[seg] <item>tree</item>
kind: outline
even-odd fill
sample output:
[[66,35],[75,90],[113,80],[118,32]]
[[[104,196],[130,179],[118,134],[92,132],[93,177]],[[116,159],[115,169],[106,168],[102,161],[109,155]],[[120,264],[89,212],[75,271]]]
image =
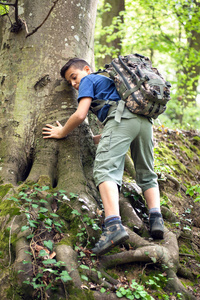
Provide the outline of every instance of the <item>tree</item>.
[[[181,292],[185,299],[193,299],[181,283],[176,275],[178,264],[178,248],[176,235],[166,229],[165,239],[162,245],[145,240],[142,236],[148,236],[148,231],[143,221],[136,213],[127,198],[121,195],[121,210],[124,223],[129,213],[129,219],[126,225],[136,230],[129,229],[131,248],[127,251],[103,257],[94,261],[89,247],[99,235],[98,224],[100,225],[102,217],[101,202],[92,178],[92,167],[95,150],[93,145],[89,125],[84,123],[65,139],[46,141],[41,137],[42,127],[47,123],[53,123],[56,119],[63,123],[76,108],[76,94],[66,82],[60,79],[59,72],[61,66],[71,57],[80,56],[93,62],[93,36],[96,6],[93,1],[36,1],[16,1],[13,10],[9,1],[10,12],[1,18],[0,51],[1,66],[0,157],[0,242],[0,260],[2,273],[0,283],[2,299],[65,299],[98,299],[103,296],[96,290],[93,294],[82,280],[96,282],[105,288],[111,288],[119,282],[106,273],[106,269],[114,265],[139,261],[147,263],[158,263],[160,268],[164,266],[167,276],[174,279],[171,283],[171,289],[176,292]],[[139,187],[127,183],[125,187],[133,193]],[[111,293],[103,299],[116,299],[115,293]],[[136,193],[136,197],[142,202],[143,198]],[[150,297],[144,290],[145,300]]]
[[[169,102],[168,109],[166,113],[175,123],[179,122],[178,126],[186,126],[187,123],[194,124],[198,122],[196,116],[198,110],[196,106],[197,89],[200,75],[199,64],[199,25],[200,21],[199,12],[199,1],[174,1],[168,0],[159,3],[154,1],[133,1],[125,0],[125,10],[123,14],[123,26],[120,26],[120,18],[114,27],[113,23],[106,29],[106,38],[111,41],[117,36],[122,36],[121,49],[121,53],[125,55],[129,53],[133,53],[137,52],[150,57],[154,65],[158,67],[168,80],[172,82],[173,98],[173,102]],[[108,51],[101,47],[102,52]],[[113,28],[117,31],[113,35]],[[119,50],[115,46],[114,51]],[[188,121],[188,115],[192,116]],[[98,34],[97,40],[100,38]]]
[[96,57],[97,64],[99,67],[103,67],[106,64],[110,63],[112,57],[120,54],[123,36],[121,33],[120,29],[123,23],[123,14],[125,7],[124,0],[108,0],[110,1],[105,0],[102,5],[102,7],[99,7],[99,14],[98,14],[100,26],[99,27],[96,36],[96,48],[98,49]]

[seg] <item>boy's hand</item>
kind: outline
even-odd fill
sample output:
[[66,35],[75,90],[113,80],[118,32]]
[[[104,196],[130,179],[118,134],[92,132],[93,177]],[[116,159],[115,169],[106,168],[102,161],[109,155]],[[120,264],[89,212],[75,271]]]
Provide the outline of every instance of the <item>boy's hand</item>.
[[100,140],[101,136],[102,135],[95,135],[97,136],[93,136],[93,138],[94,144],[98,144]]
[[44,139],[51,138],[60,139],[64,137],[63,134],[63,126],[58,122],[60,121],[56,121],[56,124],[59,126],[55,126],[48,124],[47,123],[45,128],[43,128],[43,133],[42,131],[43,137]]

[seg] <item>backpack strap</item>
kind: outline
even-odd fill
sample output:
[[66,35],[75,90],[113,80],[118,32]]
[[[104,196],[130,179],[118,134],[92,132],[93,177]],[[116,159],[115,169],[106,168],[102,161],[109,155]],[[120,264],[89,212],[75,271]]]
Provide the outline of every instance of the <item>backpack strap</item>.
[[[97,99],[99,100],[93,100],[91,106],[90,105],[90,110],[96,115],[97,115],[97,111],[101,109],[103,106],[107,104],[111,106],[115,106],[117,107],[115,115],[115,121],[119,123],[121,122],[121,118],[124,110],[125,105],[125,101],[121,100],[117,101],[111,100],[103,100]],[[94,107],[93,104],[96,104]]]
[[[97,111],[101,109],[103,106],[107,104],[108,105],[113,106],[117,106],[117,101],[111,100],[104,100],[96,99],[98,100],[93,100],[91,104],[90,109],[94,114],[97,114]],[[95,104],[95,106],[92,105]]]
[[124,111],[125,105],[125,101],[121,100],[118,102],[118,104],[117,109],[115,115],[115,121],[119,123],[121,122],[121,118]]

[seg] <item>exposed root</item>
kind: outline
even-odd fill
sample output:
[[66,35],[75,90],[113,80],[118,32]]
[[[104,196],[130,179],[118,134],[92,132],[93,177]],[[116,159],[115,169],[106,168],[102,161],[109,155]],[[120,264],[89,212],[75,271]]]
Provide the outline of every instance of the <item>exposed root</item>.
[[129,239],[131,243],[133,243],[137,250],[131,250],[120,253],[114,255],[104,256],[100,258],[100,263],[104,268],[108,268],[123,264],[132,263],[134,262],[155,263],[159,264],[161,268],[166,272],[168,279],[168,287],[172,290],[178,293],[182,293],[186,299],[195,299],[185,288],[182,284],[178,278],[176,274],[178,267],[178,256],[179,256],[177,240],[175,235],[171,232],[165,229],[164,240],[161,245],[154,243],[149,242],[145,240],[139,236],[135,233],[128,230],[130,237]]
[[16,244],[16,257],[14,265],[14,269],[18,274],[18,279],[21,286],[25,280],[30,280],[30,279],[33,274],[32,269],[32,265],[28,263],[26,264],[22,263],[26,261],[31,261],[32,259],[31,255],[27,253],[29,250],[29,244],[26,239],[26,238],[23,237],[19,239]]
[[70,246],[64,245],[58,245],[56,248],[56,253],[57,261],[61,261],[65,263],[65,267],[67,271],[72,279],[75,286],[79,288],[81,288],[82,283],[78,270],[77,254]]
[[165,172],[165,177],[169,180],[174,183],[176,190],[179,190],[180,188],[180,183],[177,179],[170,175],[166,173]]

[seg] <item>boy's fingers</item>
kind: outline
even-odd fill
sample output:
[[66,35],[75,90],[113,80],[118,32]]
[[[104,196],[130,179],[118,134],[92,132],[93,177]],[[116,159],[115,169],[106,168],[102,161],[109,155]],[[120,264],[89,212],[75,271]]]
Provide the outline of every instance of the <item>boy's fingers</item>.
[[50,136],[43,136],[44,139],[51,138],[53,137]]
[[55,127],[54,126],[50,124],[46,124],[45,126],[47,126],[43,129],[47,129]]

